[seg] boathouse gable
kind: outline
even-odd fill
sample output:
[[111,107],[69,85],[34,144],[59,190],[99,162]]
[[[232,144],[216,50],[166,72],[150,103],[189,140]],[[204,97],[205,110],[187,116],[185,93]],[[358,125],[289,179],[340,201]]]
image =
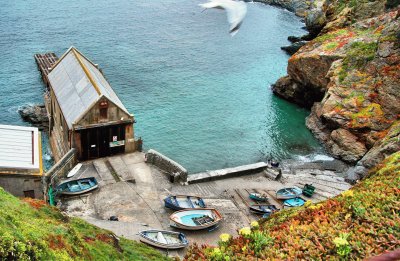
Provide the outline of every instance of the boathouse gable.
[[93,125],[94,127],[100,124],[107,124],[124,123],[122,122],[129,123],[133,123],[134,120],[133,115],[129,114],[114,103],[104,96],[102,96],[87,112],[83,114],[81,119],[74,123],[74,129],[78,129],[87,126],[87,127]]

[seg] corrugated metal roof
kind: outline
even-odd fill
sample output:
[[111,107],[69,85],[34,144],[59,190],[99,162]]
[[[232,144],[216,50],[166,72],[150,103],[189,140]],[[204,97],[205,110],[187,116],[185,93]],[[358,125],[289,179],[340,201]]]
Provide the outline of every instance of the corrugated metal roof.
[[110,85],[96,66],[75,48],[71,47],[59,60],[54,66],[48,76],[50,82],[62,111],[69,128],[71,129],[74,122],[81,118],[88,109],[104,95],[106,97],[127,113],[128,112]]
[[39,170],[40,166],[40,154],[39,133],[37,128],[31,127],[26,127],[6,125],[0,125],[0,168],[30,169],[35,169]]

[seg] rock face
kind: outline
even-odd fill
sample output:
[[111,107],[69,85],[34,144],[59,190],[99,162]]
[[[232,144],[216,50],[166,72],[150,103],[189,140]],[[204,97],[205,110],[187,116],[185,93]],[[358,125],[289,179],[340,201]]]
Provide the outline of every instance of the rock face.
[[274,93],[283,98],[312,109],[311,115],[307,119],[307,125],[317,138],[323,142],[329,152],[335,157],[356,165],[349,173],[349,180],[361,179],[366,172],[384,158],[400,149],[400,9],[384,10],[389,6],[393,6],[395,1],[350,1],[346,4],[339,5],[344,1],[319,1],[318,10],[308,13],[307,19],[311,19],[308,23],[316,28],[323,24],[318,37],[308,43],[290,58],[287,71],[288,75],[278,80],[272,87]]
[[297,41],[288,46],[284,46],[280,48],[285,51],[287,51],[285,52],[291,55],[293,55],[295,53],[303,46],[308,42],[306,41]]
[[47,130],[49,126],[49,120],[46,109],[44,105],[26,105],[21,107],[18,111],[23,120],[28,122],[32,124],[33,126],[37,127],[41,130]]

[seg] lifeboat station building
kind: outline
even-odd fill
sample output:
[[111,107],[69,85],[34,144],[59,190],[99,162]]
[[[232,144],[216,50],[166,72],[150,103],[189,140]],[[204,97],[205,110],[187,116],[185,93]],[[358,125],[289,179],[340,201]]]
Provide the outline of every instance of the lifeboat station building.
[[26,127],[6,125],[0,125],[0,187],[17,197],[43,198],[42,180],[43,172],[42,158],[41,135],[38,129],[33,127]]
[[46,68],[37,58],[45,58],[46,55],[35,55],[44,80],[48,88],[48,92],[45,96],[46,104],[50,122],[49,127],[50,143],[56,163],[71,149],[75,147],[77,159],[81,161],[123,153],[136,151],[134,136],[134,116],[129,113],[110,85],[97,65],[91,61],[75,48],[71,46],[60,59],[55,59],[50,68]]

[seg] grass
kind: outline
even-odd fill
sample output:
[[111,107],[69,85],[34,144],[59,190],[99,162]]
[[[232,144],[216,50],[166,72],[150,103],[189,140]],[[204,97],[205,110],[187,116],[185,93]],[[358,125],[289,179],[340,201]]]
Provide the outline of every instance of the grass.
[[400,152],[396,152],[390,156],[370,172],[369,176],[349,190],[336,197],[314,205],[309,201],[302,207],[279,211],[267,219],[260,219],[258,226],[253,226],[251,232],[243,233],[223,241],[222,237],[217,247],[195,245],[190,248],[186,256],[187,260],[277,260],[358,260],[377,255],[387,251],[398,249],[400,245]]
[[27,199],[21,200],[11,195],[0,188],[0,259],[5,260],[167,260],[160,252],[148,247],[141,243],[122,238],[118,239],[114,234],[109,231],[96,227],[78,218],[71,218],[60,213],[56,208],[46,205],[43,201],[31,199]]

